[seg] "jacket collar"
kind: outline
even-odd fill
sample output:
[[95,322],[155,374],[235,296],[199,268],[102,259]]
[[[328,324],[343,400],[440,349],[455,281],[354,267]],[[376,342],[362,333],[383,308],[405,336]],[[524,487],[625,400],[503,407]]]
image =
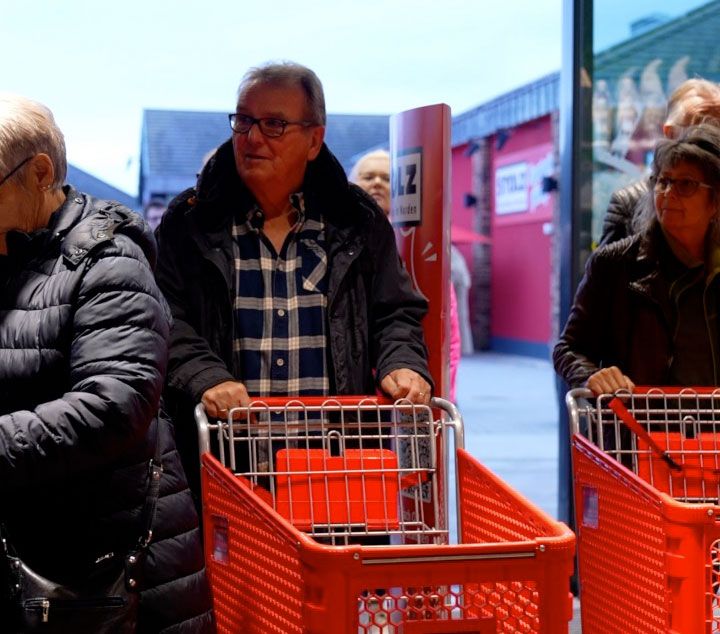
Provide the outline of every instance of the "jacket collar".
[[[238,209],[250,209],[255,203],[254,197],[237,174],[231,138],[221,145],[202,170],[197,183],[196,204],[188,211],[194,222],[202,232],[210,235],[218,231],[225,231],[234,211]],[[324,143],[317,158],[308,164],[302,190],[308,208],[323,215],[325,222],[338,228],[355,226],[369,220],[372,214],[367,205],[358,205],[357,195],[352,191],[355,186],[349,184],[341,165]]]
[[30,233],[17,230],[8,232],[7,239],[8,253],[11,258],[31,258],[46,249],[54,241],[60,239],[77,223],[81,216],[84,208],[84,202],[78,193],[71,186],[67,185],[62,188],[65,195],[65,201],[58,209],[53,212],[49,219],[48,225]]
[[153,268],[157,259],[157,248],[149,227],[139,215],[116,203],[97,199],[77,191],[68,184],[62,188],[66,197],[64,202],[51,216],[47,226],[30,234],[15,231],[8,234],[8,250],[10,255],[31,258],[50,249],[54,243],[59,243],[60,253],[68,264],[75,267],[92,251],[100,244],[111,240],[118,231],[131,237],[141,248]]
[[85,198],[70,185],[63,186],[63,188],[66,198],[62,206],[54,213],[48,226],[54,237],[59,237],[64,235],[79,221],[83,214],[85,209]]

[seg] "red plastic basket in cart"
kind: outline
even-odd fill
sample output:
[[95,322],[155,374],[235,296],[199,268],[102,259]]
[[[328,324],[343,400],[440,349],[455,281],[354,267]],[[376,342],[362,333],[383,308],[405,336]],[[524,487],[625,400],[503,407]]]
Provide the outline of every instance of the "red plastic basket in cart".
[[720,632],[720,510],[720,390],[700,388],[636,388],[632,394],[594,396],[588,390],[571,390],[566,399],[570,415],[583,634],[603,634],[610,632],[635,633],[712,634]]
[[[550,519],[462,450],[462,421],[454,405],[436,398],[432,408],[373,398],[264,399],[244,411],[231,412],[227,421],[208,422],[200,405],[196,411],[200,434],[206,555],[219,632],[335,634],[413,634],[525,632],[556,634],[567,632],[573,606],[568,591],[575,537],[563,524]],[[456,446],[458,543],[450,543],[447,462],[450,436]]]
[[364,523],[369,530],[397,529],[399,525],[397,500],[399,490],[404,490],[421,485],[424,480],[424,473],[403,475],[399,483],[394,475],[399,467],[396,453],[387,449],[347,449],[343,456],[332,456],[325,449],[279,449],[276,455],[276,462],[280,471],[286,471],[277,476],[277,495],[275,508],[283,517],[292,518],[294,526],[303,530],[310,529],[314,523],[333,525],[344,524],[359,525]]

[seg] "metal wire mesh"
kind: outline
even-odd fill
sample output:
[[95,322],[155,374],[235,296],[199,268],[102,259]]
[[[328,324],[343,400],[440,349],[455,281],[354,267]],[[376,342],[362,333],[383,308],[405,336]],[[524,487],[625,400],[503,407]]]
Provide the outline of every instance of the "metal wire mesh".
[[[717,503],[720,496],[720,390],[710,390],[653,388],[639,393],[621,395],[621,399],[627,409],[649,437],[652,443],[634,433],[627,427],[609,405],[614,395],[602,395],[583,409],[581,425],[589,439],[600,448],[654,487],[679,501]],[[668,461],[668,457],[681,468],[676,468]],[[659,447],[660,453],[653,447],[652,442]]]
[[350,406],[330,398],[315,405],[293,400],[279,407],[257,402],[246,408],[236,408],[229,413],[227,420],[209,425],[215,447],[212,452],[237,475],[246,478],[257,495],[297,527],[323,543],[346,544],[361,539],[386,537],[378,544],[387,544],[391,538],[400,543],[446,543],[449,537],[440,492],[446,488],[447,476],[437,453],[445,429],[430,407],[403,402],[380,404],[372,398]]

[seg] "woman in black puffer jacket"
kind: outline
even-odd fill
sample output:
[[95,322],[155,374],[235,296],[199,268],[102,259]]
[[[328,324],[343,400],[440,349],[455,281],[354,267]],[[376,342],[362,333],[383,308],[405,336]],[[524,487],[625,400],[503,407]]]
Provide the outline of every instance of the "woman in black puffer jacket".
[[[156,254],[155,242],[141,217],[116,203],[98,200],[63,185],[66,171],[64,140],[49,110],[39,104],[18,96],[0,95],[0,524],[14,550],[28,566],[49,579],[72,585],[91,576],[95,565],[115,553],[127,553],[143,532],[140,523],[148,478],[148,464],[159,442],[163,470],[157,509],[142,582],[137,632],[195,633],[214,632],[197,519],[177,453],[171,425],[157,415],[166,366],[170,313],[152,277]],[[4,632],[11,616],[0,613]],[[54,612],[51,604],[47,620],[52,623]]]

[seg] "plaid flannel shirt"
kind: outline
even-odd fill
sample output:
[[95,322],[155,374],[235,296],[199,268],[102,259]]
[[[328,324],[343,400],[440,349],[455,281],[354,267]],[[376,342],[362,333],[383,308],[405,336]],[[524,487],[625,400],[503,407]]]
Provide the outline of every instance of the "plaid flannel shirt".
[[290,199],[299,216],[279,254],[263,232],[264,214],[257,205],[235,220],[232,227],[235,277],[234,320],[235,331],[234,348],[242,373],[240,379],[253,396],[312,395],[328,395],[329,384],[326,342],[327,270],[324,224],[321,216],[305,209],[303,194],[294,194]]

